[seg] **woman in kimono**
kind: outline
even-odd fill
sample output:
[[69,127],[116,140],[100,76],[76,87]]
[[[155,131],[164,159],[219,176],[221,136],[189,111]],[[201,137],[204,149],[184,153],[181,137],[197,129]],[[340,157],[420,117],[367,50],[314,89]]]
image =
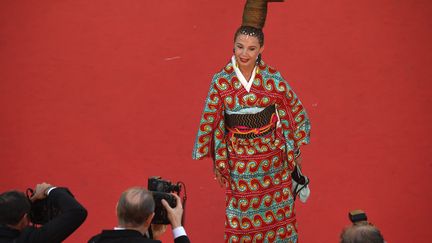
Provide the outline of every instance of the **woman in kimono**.
[[[226,187],[225,242],[297,242],[297,232],[291,174],[295,166],[300,160],[300,146],[309,143],[310,124],[305,109],[288,84],[276,70],[265,63],[261,58],[264,47],[264,36],[262,30],[264,24],[267,1],[248,1],[245,8],[242,26],[235,32],[234,54],[228,64],[219,72],[214,75],[206,101],[193,152],[193,159],[200,159],[208,157],[213,158],[215,175],[220,184]],[[248,17],[247,8],[257,10],[257,4],[262,13],[254,13],[254,19],[260,19],[262,24],[257,24]]]

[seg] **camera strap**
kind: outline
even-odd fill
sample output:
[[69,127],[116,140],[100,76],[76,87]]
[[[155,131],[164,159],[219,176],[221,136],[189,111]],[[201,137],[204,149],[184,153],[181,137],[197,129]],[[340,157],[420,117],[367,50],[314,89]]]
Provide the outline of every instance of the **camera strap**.
[[187,196],[186,191],[186,187],[185,183],[184,183],[180,181],[179,180],[178,184],[181,184],[184,190],[183,189],[184,193],[184,194],[182,198],[183,213],[181,223],[183,227],[185,223],[186,207]]

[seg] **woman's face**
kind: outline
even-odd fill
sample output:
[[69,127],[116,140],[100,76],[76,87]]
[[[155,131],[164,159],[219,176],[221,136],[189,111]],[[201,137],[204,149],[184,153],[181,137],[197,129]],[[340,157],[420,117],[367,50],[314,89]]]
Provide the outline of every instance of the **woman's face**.
[[239,34],[236,39],[234,45],[234,53],[236,60],[237,64],[242,68],[252,68],[254,67],[259,54],[263,51],[264,47],[260,46],[258,38],[254,36],[245,35],[243,34]]

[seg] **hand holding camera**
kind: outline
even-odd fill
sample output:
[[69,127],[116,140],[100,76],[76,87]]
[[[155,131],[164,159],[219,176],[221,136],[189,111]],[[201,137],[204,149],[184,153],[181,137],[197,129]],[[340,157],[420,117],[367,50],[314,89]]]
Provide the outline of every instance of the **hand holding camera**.
[[47,196],[47,190],[48,190],[53,187],[52,185],[44,182],[40,184],[37,184],[34,191],[32,196],[29,198],[31,202],[35,202],[37,200],[41,200],[46,198]]
[[180,197],[176,194],[174,193],[172,193],[170,194],[176,198],[176,206],[173,208],[170,206],[168,202],[164,199],[161,200],[162,203],[167,212],[167,215],[168,219],[171,223],[172,228],[174,229],[182,225],[183,208],[182,205]]
[[[174,184],[169,181],[164,180],[160,177],[156,176],[157,177],[150,177],[148,180],[148,190],[152,192],[155,203],[155,216],[153,217],[152,224],[171,224],[174,229],[174,225],[178,226],[182,226],[182,220],[183,208],[185,204],[186,196],[186,190],[183,183],[179,182]],[[183,203],[179,196],[183,184],[184,192]],[[173,220],[177,221],[173,223],[172,219]],[[180,221],[180,223],[176,222]]]
[[[35,189],[28,188],[26,194],[27,194],[27,198],[30,202],[31,208],[29,214],[29,218],[32,223],[36,225],[43,225],[61,214],[62,210],[60,209],[60,205],[54,201],[50,198],[48,198],[48,192],[53,188],[58,188],[46,183],[45,182],[36,185]],[[75,201],[73,194],[66,188],[60,187],[60,189],[67,194]]]

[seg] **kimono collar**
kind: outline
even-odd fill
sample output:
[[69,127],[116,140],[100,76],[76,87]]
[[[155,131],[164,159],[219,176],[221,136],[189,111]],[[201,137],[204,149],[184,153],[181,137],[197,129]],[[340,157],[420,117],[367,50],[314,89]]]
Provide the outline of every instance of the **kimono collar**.
[[246,90],[248,92],[250,92],[251,87],[255,77],[257,66],[255,66],[252,72],[252,74],[249,81],[246,80],[244,76],[239,69],[236,64],[235,56],[233,55],[231,59],[232,65],[235,72],[238,78],[243,86]]

